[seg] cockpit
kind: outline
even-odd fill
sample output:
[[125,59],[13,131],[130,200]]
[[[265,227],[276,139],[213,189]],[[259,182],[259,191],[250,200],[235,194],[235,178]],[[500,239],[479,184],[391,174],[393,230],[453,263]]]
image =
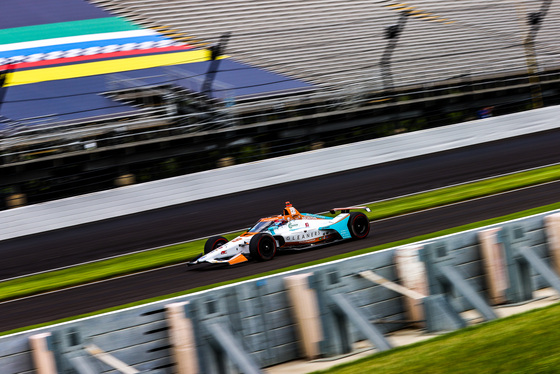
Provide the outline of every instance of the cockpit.
[[248,230],[248,232],[255,233],[259,233],[267,231],[270,228],[274,228],[279,227],[286,223],[286,221],[282,219],[273,220],[267,219],[269,220],[262,220],[258,221],[255,225]]

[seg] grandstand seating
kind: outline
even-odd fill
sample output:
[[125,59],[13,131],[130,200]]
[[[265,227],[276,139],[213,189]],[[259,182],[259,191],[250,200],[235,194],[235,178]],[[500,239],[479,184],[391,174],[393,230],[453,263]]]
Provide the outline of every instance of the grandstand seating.
[[[39,91],[49,92],[52,97],[67,95],[84,80],[62,83],[54,78],[74,79],[151,67],[179,63],[189,48],[215,43],[224,32],[233,32],[226,52],[245,64],[234,67],[235,61],[227,60],[228,68],[220,72],[217,83],[240,96],[310,87],[298,79],[344,94],[384,89],[380,62],[387,45],[384,33],[385,27],[395,23],[404,11],[409,17],[391,58],[390,69],[394,86],[423,85],[458,77],[518,71],[528,68],[522,39],[526,34],[525,15],[538,9],[538,3],[524,4],[501,2],[489,4],[476,0],[458,2],[441,2],[422,0],[404,3],[391,0],[366,1],[318,0],[299,2],[295,0],[268,1],[214,0],[209,1],[179,0],[92,0],[88,3],[80,0],[23,0],[16,3],[0,15],[0,39],[6,45],[0,46],[0,65],[26,58],[12,77],[10,85],[47,81]],[[101,97],[88,97],[87,103],[61,114],[47,109],[64,106],[64,100],[57,103],[35,97],[33,105],[27,105],[25,115],[21,110],[25,88],[9,89],[2,115],[17,120],[27,117],[40,117],[63,120],[109,113],[135,111],[135,106]],[[560,28],[556,8],[551,8],[537,43],[540,69],[556,66],[558,51],[553,41]],[[105,40],[85,40],[78,30],[86,28],[86,33],[113,32],[119,35]],[[69,37],[62,52],[59,44],[36,45],[36,34],[48,39]],[[208,56],[192,50],[192,62],[206,60]],[[204,64],[181,69],[203,74]],[[85,62],[77,74],[78,68],[64,69],[64,65]],[[197,82],[184,82],[183,89],[201,85]],[[149,70],[143,73],[164,75],[169,72]],[[74,97],[76,103],[84,93],[77,90]],[[251,70],[254,65],[267,70]],[[71,108],[74,104],[69,100],[66,105]],[[113,17],[116,13],[126,18]],[[124,57],[128,60],[112,61]],[[103,90],[98,81],[96,87]]]
[[[223,32],[233,32],[228,51],[235,58],[310,81],[328,88],[356,85],[365,89],[380,88],[379,62],[387,42],[384,38],[384,28],[397,22],[400,12],[410,11],[410,16],[392,59],[392,69],[395,85],[425,84],[464,75],[492,74],[527,69],[523,40],[526,30],[525,15],[538,9],[539,1],[525,5],[515,2],[485,2],[478,0],[445,2],[420,0],[403,3],[387,0],[350,2],[341,0],[304,1],[288,0],[270,2],[262,0],[252,1],[230,0],[211,1],[171,0],[163,2],[156,0],[92,0],[109,8],[114,4],[117,11],[147,25],[156,24],[172,27],[182,33],[213,43]],[[537,43],[541,67],[556,66],[559,52],[553,41],[560,30],[557,20],[558,9],[551,9]]]

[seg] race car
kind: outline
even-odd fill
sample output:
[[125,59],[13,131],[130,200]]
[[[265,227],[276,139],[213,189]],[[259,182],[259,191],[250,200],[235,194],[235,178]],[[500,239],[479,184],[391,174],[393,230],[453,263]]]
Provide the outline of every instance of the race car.
[[332,217],[314,214],[301,213],[287,201],[282,215],[263,218],[241,235],[230,241],[222,236],[213,236],[206,241],[203,253],[196,259],[188,263],[189,266],[202,263],[227,264],[231,265],[248,261],[249,259],[257,261],[267,261],[273,259],[278,250],[290,250],[305,249],[321,244],[353,239],[363,239],[368,236],[370,229],[370,224],[366,215],[361,212],[350,212],[350,210],[363,209],[369,213],[370,209],[366,207],[357,207],[337,208],[330,210],[331,215],[340,210],[338,215]]

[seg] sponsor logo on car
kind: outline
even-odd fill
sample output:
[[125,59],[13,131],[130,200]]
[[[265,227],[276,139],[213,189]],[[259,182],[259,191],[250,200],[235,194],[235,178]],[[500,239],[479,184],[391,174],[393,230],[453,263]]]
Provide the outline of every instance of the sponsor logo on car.
[[324,233],[320,231],[316,230],[312,230],[307,232],[295,235],[286,236],[285,239],[287,241],[298,241],[311,239],[320,237],[324,235]]

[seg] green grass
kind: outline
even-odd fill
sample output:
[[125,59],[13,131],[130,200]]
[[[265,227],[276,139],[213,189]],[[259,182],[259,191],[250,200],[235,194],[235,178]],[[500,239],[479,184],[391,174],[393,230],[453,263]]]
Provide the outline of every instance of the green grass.
[[[116,258],[22,278],[0,282],[0,300],[7,300],[92,282],[187,261],[191,259],[201,252],[204,241],[200,240],[157,249]],[[501,177],[437,190],[389,200],[369,205],[372,211],[368,215],[369,220],[374,220],[403,214],[506,191],[560,179],[560,166],[555,166],[548,167]],[[362,253],[398,245],[393,242],[381,248],[369,248],[357,252]],[[429,236],[413,238],[407,242],[417,241]],[[239,233],[233,233],[226,236],[230,239]],[[555,204],[544,209],[557,209]],[[358,253],[341,255],[347,257]],[[462,231],[462,227],[452,232]],[[434,233],[430,238],[439,233]]]
[[315,373],[332,374],[368,373],[377,374],[427,373],[432,374],[462,373],[467,374],[502,373],[506,374],[523,373],[560,373],[560,355],[557,350],[560,343],[560,305],[556,304],[549,307],[535,310],[464,329],[426,341],[369,356],[353,362]]
[[384,218],[449,204],[481,197],[548,182],[554,181],[560,179],[560,165],[555,165],[549,167],[513,174],[497,178],[489,179],[436,190],[385,201],[370,205],[372,212],[367,216],[372,220]]

